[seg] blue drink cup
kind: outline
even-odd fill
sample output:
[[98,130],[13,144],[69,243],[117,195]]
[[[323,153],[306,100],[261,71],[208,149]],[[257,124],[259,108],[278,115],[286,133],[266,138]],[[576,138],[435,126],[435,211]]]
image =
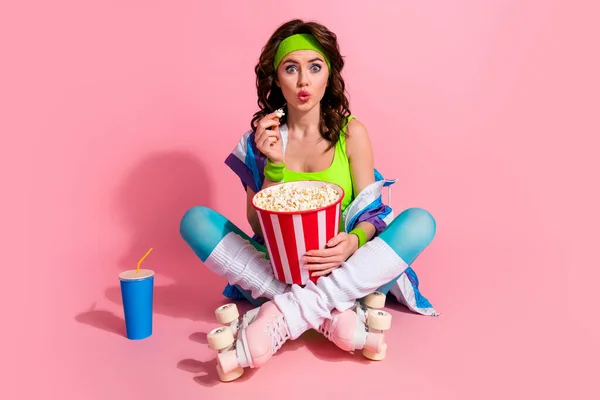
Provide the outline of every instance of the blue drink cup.
[[126,271],[119,274],[120,284],[123,304],[127,338],[133,340],[138,340],[146,338],[152,335],[153,315],[153,302],[154,274],[153,270],[141,269],[139,271],[133,270]]

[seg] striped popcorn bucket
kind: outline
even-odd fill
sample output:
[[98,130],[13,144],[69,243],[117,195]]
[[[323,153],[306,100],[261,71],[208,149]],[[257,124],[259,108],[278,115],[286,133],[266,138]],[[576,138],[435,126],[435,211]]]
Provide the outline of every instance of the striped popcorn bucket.
[[[340,186],[329,183],[340,195],[336,202],[328,206],[318,209],[302,211],[274,211],[261,208],[252,202],[254,208],[256,209],[275,277],[280,281],[290,284],[304,285],[310,280],[314,282],[319,278],[310,276],[309,271],[303,268],[299,259],[309,250],[325,248],[327,242],[339,233],[341,210],[341,203],[344,196],[344,191]],[[272,186],[262,190],[274,190],[280,185],[292,184],[298,188],[321,186],[325,182],[317,181],[295,181]]]

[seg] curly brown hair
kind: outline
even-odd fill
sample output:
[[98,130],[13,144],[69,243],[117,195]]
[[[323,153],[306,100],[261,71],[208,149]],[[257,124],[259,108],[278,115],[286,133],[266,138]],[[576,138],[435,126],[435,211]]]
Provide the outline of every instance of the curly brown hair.
[[[255,67],[257,92],[258,96],[257,102],[260,110],[255,113],[251,121],[251,129],[255,131],[257,122],[266,115],[282,107],[287,112],[285,105],[286,101],[281,90],[276,84],[276,71],[273,64],[277,48],[284,39],[294,34],[309,33],[313,35],[325,50],[330,62],[330,73],[326,90],[321,103],[321,111],[319,129],[322,137],[330,142],[329,149],[335,145],[339,139],[340,133],[347,123],[347,117],[351,114],[344,81],[341,74],[344,64],[344,60],[340,53],[336,35],[323,25],[316,22],[306,22],[300,19],[293,19],[279,26],[271,36],[263,48],[258,62]],[[279,120],[282,124],[286,122],[286,115]]]

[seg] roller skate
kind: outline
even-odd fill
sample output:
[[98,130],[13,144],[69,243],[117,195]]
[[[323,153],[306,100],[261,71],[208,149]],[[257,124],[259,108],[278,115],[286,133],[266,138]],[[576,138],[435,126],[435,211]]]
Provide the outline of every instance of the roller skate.
[[[366,321],[369,335],[383,335],[385,331],[390,330],[392,318],[391,314],[383,310],[385,304],[386,296],[382,293],[378,292],[374,292],[357,303],[356,309],[356,313],[359,319]],[[364,347],[362,352],[364,357],[374,361],[382,361],[385,357],[387,348],[387,344],[383,343],[379,349],[374,349],[371,347]]]
[[220,380],[224,382],[232,381],[242,376],[245,368],[258,368],[265,364],[281,347],[290,337],[289,331],[283,316],[274,303],[269,302],[247,312],[240,320],[237,308],[233,303],[219,307],[215,312],[217,319],[223,326],[211,330],[207,335],[208,343],[210,348],[217,351],[217,371]]
[[386,345],[384,339],[384,331],[391,328],[391,314],[379,309],[383,308],[385,304],[385,295],[375,291],[362,301],[357,301],[353,307],[343,312],[335,310],[332,313],[332,319],[325,321],[318,329],[323,335],[343,350],[352,352],[361,349],[364,357],[377,361],[382,360],[385,356]]
[[350,352],[361,349],[364,351],[367,349],[372,352],[377,353],[382,351],[384,344],[385,346],[383,333],[375,332],[369,332],[365,315],[355,312],[356,306],[343,312],[336,310],[331,311],[332,318],[325,321],[317,330],[342,350]]

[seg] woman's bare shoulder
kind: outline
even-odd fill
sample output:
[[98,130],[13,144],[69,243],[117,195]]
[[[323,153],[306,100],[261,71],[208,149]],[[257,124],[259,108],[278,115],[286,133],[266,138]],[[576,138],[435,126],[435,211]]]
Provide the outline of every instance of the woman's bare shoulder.
[[371,149],[371,143],[369,137],[369,133],[367,128],[364,123],[354,117],[353,119],[348,122],[348,126],[346,132],[346,145],[348,156],[351,157],[354,152],[364,152],[365,150],[370,151]]

